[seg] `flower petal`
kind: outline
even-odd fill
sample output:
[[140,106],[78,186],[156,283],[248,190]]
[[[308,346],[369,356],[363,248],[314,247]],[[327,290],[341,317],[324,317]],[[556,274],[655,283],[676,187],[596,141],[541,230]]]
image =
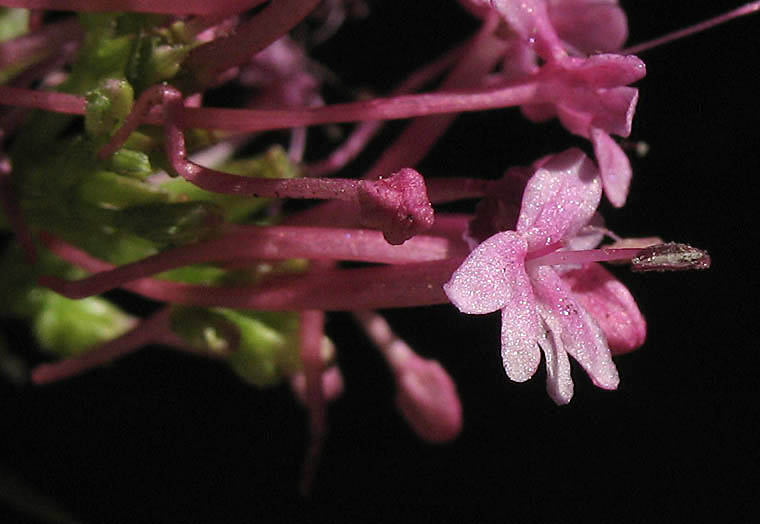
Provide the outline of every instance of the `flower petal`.
[[623,10],[617,4],[617,0],[549,0],[549,15],[553,25],[561,38],[582,53],[587,54],[619,50],[627,38],[628,33],[626,16]]
[[[536,53],[546,60],[560,59],[566,55],[561,42],[549,18],[546,4],[544,0],[522,0],[518,2],[511,0],[489,0],[490,4],[504,19],[509,25],[524,41],[528,41],[534,46]],[[473,4],[482,3],[482,0],[469,0]]]
[[629,190],[632,173],[630,162],[627,156],[616,142],[605,132],[598,128],[591,128],[591,140],[593,144],[596,158],[599,166],[604,192],[610,202],[616,207],[622,207],[625,203]]
[[446,294],[452,303],[461,311],[468,314],[483,314],[493,312],[520,300],[525,296],[524,289],[527,284],[527,278],[523,269],[527,246],[524,240],[514,231],[506,231],[492,236],[474,249],[458,269],[453,273],[451,278],[443,287]]
[[584,153],[577,149],[571,149],[554,156],[538,169],[526,186],[516,230],[526,239],[530,251],[567,239],[575,235],[593,217],[601,197],[601,181],[596,167]]
[[541,328],[531,285],[526,273],[521,270],[512,277],[511,288],[512,294],[510,302],[502,310],[501,349],[502,359],[505,371],[510,379],[517,382],[526,381],[534,375],[540,362],[540,351],[537,342],[541,333]]
[[555,64],[551,64],[545,74],[550,74],[562,80],[569,86],[580,84],[584,84],[593,89],[600,88],[614,88],[627,85],[643,78],[646,73],[646,67],[643,61],[633,55],[605,54],[599,54],[588,57],[568,57]]
[[606,389],[616,389],[619,382],[618,374],[602,331],[582,305],[573,296],[569,287],[552,268],[546,266],[528,267],[528,271],[541,316],[550,328],[554,330],[559,329],[558,337],[562,342],[564,348],[586,371],[596,386]]
[[606,336],[612,355],[618,355],[633,351],[642,345],[646,337],[646,323],[633,297],[625,286],[599,264],[593,263],[563,274],[562,279],[569,285],[574,297],[589,313],[596,321]]
[[565,241],[563,249],[570,251],[595,249],[601,243],[605,236],[605,225],[604,218],[597,212],[592,216],[591,220],[572,237]]
[[548,330],[539,340],[539,344],[545,356],[547,375],[547,391],[549,395],[557,404],[562,405],[569,403],[573,395],[574,390],[569,359],[559,335],[561,328],[552,315],[541,315]]

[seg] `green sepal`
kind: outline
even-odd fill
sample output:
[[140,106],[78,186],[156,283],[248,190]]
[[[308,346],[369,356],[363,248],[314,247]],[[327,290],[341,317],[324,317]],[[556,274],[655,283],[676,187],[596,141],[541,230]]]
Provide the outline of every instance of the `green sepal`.
[[149,156],[143,152],[122,148],[114,153],[108,160],[108,169],[121,175],[144,179],[151,175],[154,171],[151,165]]
[[79,300],[72,300],[49,291],[45,296],[43,309],[34,317],[32,324],[33,331],[42,349],[65,358],[83,353],[95,346],[122,335],[135,326],[137,319],[125,313],[105,299],[98,297],[89,297]]
[[168,196],[158,188],[135,179],[123,176],[113,172],[100,170],[91,174],[84,179],[78,188],[77,195],[78,199],[83,202],[111,209],[121,209],[133,206],[161,203],[168,201]]
[[236,351],[229,355],[227,361],[235,373],[248,383],[261,387],[273,386],[279,383],[286,377],[300,369],[300,348],[297,317],[296,313],[279,313],[279,315],[296,317],[296,322],[283,321],[282,324],[289,324],[292,329],[281,330],[253,315],[225,309],[220,310],[225,317],[235,323],[240,331],[240,343]]
[[87,107],[85,118],[85,131],[93,138],[100,138],[104,141],[122,125],[131,111],[134,100],[134,91],[131,85],[125,79],[109,78],[100,82],[98,86],[86,93]]
[[46,250],[39,250],[37,265],[29,266],[18,247],[10,246],[0,259],[0,292],[4,297],[0,309],[6,315],[29,319],[35,336],[41,348],[64,357],[80,354],[91,347],[121,335],[135,325],[135,319],[101,297],[90,297],[80,300],[72,300],[59,295],[53,291],[35,285],[39,274],[54,275],[71,281],[86,276],[85,271],[66,262]]

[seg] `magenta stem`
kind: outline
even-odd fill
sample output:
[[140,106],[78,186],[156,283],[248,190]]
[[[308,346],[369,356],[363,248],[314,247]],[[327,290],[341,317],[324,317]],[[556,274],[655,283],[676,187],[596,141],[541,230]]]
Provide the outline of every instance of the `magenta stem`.
[[18,7],[30,9],[44,9],[62,11],[90,11],[97,12],[116,11],[162,13],[181,15],[191,14],[208,15],[220,11],[231,14],[239,12],[264,2],[264,0],[216,0],[212,2],[205,0],[53,0],[3,0],[2,5],[9,7]]
[[[513,86],[410,95],[318,107],[271,110],[262,110],[214,108],[182,108],[177,117],[183,127],[225,130],[236,132],[249,132],[291,128],[296,127],[373,120],[401,119],[438,114],[477,111],[544,102],[537,94],[539,84],[530,82]],[[86,102],[84,97],[60,93],[51,93],[0,86],[0,98],[2,104],[38,108],[62,113],[85,114]],[[154,108],[145,117],[142,123],[161,125],[165,118],[163,108]]]
[[228,261],[244,262],[298,258],[329,260],[353,260],[357,261],[396,264],[441,260],[455,255],[466,256],[461,247],[454,248],[449,240],[433,236],[419,235],[398,246],[389,245],[380,232],[360,229],[328,229],[308,227],[277,226],[272,227],[247,226],[223,237],[176,248],[106,271],[102,271],[67,285],[67,297],[80,298],[100,294],[130,282],[176,268],[194,264]]
[[648,50],[692,35],[706,30],[729,21],[733,19],[760,11],[760,1],[752,2],[706,21],[701,22],[680,30],[678,30],[658,38],[632,46],[620,51],[620,54],[637,54]]
[[301,476],[300,489],[302,494],[308,494],[317,468],[326,432],[326,401],[322,385],[322,377],[324,365],[321,350],[324,325],[324,311],[309,310],[302,313],[300,326],[301,354],[304,368],[306,405],[309,412],[310,440]]
[[76,357],[63,360],[59,362],[39,365],[32,371],[31,378],[32,382],[39,385],[53,382],[78,375],[88,370],[121,357],[132,352],[136,351],[160,338],[162,334],[167,328],[171,308],[167,307],[143,320],[134,328],[123,335],[105,343]]
[[[374,120],[361,122],[345,141],[326,158],[308,167],[309,176],[324,176],[339,170],[353,160],[382,127],[383,121]],[[440,75],[454,63],[461,55],[468,45],[462,45],[440,57],[433,62],[422,67],[414,72],[390,94],[396,96],[410,93],[419,89]]]
[[[286,310],[301,311],[311,309],[327,311],[343,311],[421,306],[448,302],[442,286],[464,259],[456,257],[431,262],[351,269],[332,269],[295,276],[274,277],[259,286],[244,286],[216,287],[184,284],[153,279],[143,279],[124,285],[123,288],[155,300],[180,304],[210,307],[225,307],[258,310]],[[90,271],[102,271],[113,269],[112,265],[95,258],[76,247],[58,240],[49,240],[49,248],[63,258]],[[65,296],[73,296],[77,285],[56,277],[41,276],[39,283]]]
[[[183,64],[200,87],[206,87],[214,84],[220,74],[231,68],[248,62],[254,55],[291,30],[317,6],[320,0],[278,0],[271,3],[251,19],[237,27],[235,31],[229,36],[215,39],[194,49]],[[205,2],[216,9],[215,3]]]
[[[517,106],[529,103],[539,103],[543,101],[537,94],[539,83],[528,82],[523,84],[507,86],[401,96],[318,107],[267,110],[212,108],[183,108],[180,118],[182,125],[186,127],[227,130],[235,132],[249,132],[359,121],[400,119],[437,114],[466,112]],[[146,123],[159,124],[161,120],[159,113],[150,113]]]
[[372,311],[360,310],[352,313],[367,335],[382,354],[392,369],[397,373],[402,370],[402,363],[415,354],[409,345],[395,334],[386,320],[380,315]]
[[[408,166],[416,166],[424,157],[450,126],[458,115],[458,112],[428,116],[412,121],[390,147],[386,149],[363,177],[369,179],[374,179],[398,168]],[[477,35],[470,40],[460,59],[443,81],[440,90],[445,92],[460,89],[474,88],[480,86],[486,76],[503,58],[507,45],[504,40],[493,35],[499,24],[498,16],[488,16]]]
[[[0,69],[13,65],[40,59],[51,53],[58,53],[66,43],[79,40],[82,36],[82,30],[77,18],[72,17],[58,22],[48,24],[33,32],[18,37],[0,44]],[[7,1],[2,3],[7,6]]]
[[34,108],[61,113],[81,115],[85,114],[86,110],[86,101],[84,97],[70,94],[27,89],[5,86],[0,86],[0,105],[16,106]]

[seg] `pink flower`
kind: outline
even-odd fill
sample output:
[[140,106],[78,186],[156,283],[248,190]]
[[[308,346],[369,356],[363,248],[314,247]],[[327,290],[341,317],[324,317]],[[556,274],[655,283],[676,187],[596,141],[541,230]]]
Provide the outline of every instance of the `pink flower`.
[[567,57],[558,62],[546,65],[539,74],[542,78],[541,91],[549,103],[522,106],[523,114],[532,121],[540,122],[556,116],[567,130],[591,140],[599,167],[605,193],[610,202],[617,207],[624,205],[629,189],[632,172],[629,160],[618,144],[609,135],[630,136],[632,122],[638,97],[638,90],[627,85],[643,77],[646,71],[644,63],[636,57],[610,54],[604,54],[583,58]]
[[[606,333],[621,353],[642,343],[645,331],[644,321],[627,289],[595,264],[587,264],[577,269],[542,264],[541,258],[571,243],[575,249],[600,240],[592,235],[583,236],[581,231],[593,218],[601,197],[601,180],[596,166],[578,149],[570,149],[545,161],[527,183],[515,231],[498,232],[477,246],[444,286],[447,296],[460,311],[470,314],[482,314],[502,310],[502,357],[507,376],[519,383],[533,377],[540,361],[540,349],[545,354],[548,393],[559,405],[570,401],[573,391],[568,354],[578,361],[598,387],[615,390],[619,381]],[[564,257],[571,265],[573,250]]]
[[[591,140],[600,170],[604,192],[611,203],[617,207],[624,206],[633,173],[627,156],[610,135],[629,136],[639,90],[627,86],[643,77],[646,72],[644,63],[636,57],[613,54],[603,54],[588,56],[569,56],[568,52],[578,55],[618,50],[628,34],[625,16],[615,0],[467,0],[464,4],[477,14],[484,16],[489,12],[496,12],[516,35],[505,58],[503,78],[508,81],[519,81],[533,77],[541,81],[538,97],[548,102],[521,105],[522,113],[533,122],[540,122],[555,117],[572,133]],[[539,69],[538,56],[547,64]]]

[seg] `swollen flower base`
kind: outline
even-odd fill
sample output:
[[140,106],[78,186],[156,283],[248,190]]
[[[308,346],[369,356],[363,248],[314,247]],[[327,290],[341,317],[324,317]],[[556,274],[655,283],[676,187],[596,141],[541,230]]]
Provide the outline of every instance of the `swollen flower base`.
[[[62,359],[34,368],[30,379],[39,385],[76,375],[152,343],[226,361],[242,379],[261,388],[287,381],[309,413],[311,437],[301,488],[308,490],[327,431],[327,403],[344,391],[334,343],[325,334],[325,311],[350,311],[384,357],[396,379],[398,409],[414,431],[427,442],[444,442],[455,438],[462,428],[462,410],[453,380],[437,361],[418,356],[374,310],[450,303],[465,315],[501,312],[501,354],[507,377],[518,382],[531,379],[544,359],[549,396],[560,405],[573,396],[570,357],[577,361],[598,388],[617,389],[620,379],[612,358],[642,346],[647,324],[628,289],[600,263],[631,264],[634,272],[709,268],[709,255],[697,249],[652,238],[621,238],[606,228],[598,210],[603,194],[615,208],[625,205],[633,172],[624,150],[612,136],[629,137],[639,93],[632,85],[647,73],[643,60],[621,50],[627,36],[626,16],[615,0],[460,1],[482,23],[473,37],[404,78],[389,96],[327,104],[322,87],[336,78],[310,57],[310,49],[339,28],[334,24],[352,12],[349,2],[231,0],[219,2],[131,1],[132,13],[120,13],[118,1],[15,1],[0,9],[0,187],[6,228],[14,234],[1,263],[5,314],[29,320],[41,347]],[[415,168],[459,113],[516,107],[532,122],[557,118],[568,131],[591,142],[586,150],[560,147],[526,167],[511,166],[506,157],[502,179],[427,177]],[[414,119],[365,173],[350,167],[387,119]],[[117,288],[162,304],[154,313],[138,319],[100,295]],[[324,159],[314,159],[313,146],[325,141],[313,126],[357,122],[354,131]],[[220,85],[238,92],[242,108],[214,107]],[[471,214],[445,213],[439,205],[460,200],[477,200]],[[757,1],[718,18],[722,21],[759,10]],[[310,207],[287,205],[293,199],[316,201]]]

